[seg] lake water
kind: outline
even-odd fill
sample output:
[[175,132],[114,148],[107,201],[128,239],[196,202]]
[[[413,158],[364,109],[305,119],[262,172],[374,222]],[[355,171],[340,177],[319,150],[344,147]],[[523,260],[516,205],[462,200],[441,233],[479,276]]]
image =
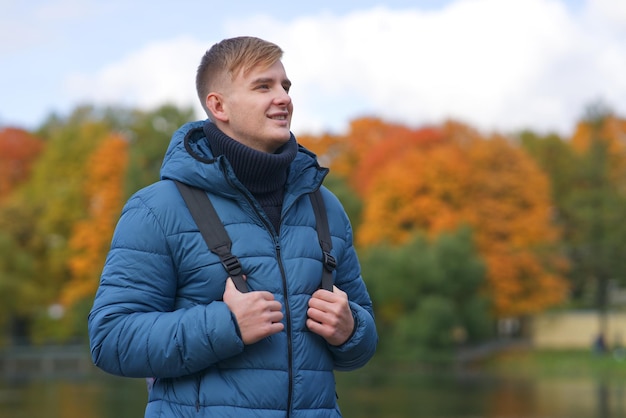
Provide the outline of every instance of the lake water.
[[[346,418],[384,417],[389,418],[606,418],[626,417],[626,383],[598,381],[591,378],[561,379],[555,378],[540,380],[504,378],[492,375],[459,373],[427,374],[405,371],[389,373],[364,369],[360,371],[338,374],[339,403]],[[16,382],[0,382],[0,418],[142,418],[147,396],[144,380],[118,378],[96,371],[91,376],[78,379],[47,379]]]

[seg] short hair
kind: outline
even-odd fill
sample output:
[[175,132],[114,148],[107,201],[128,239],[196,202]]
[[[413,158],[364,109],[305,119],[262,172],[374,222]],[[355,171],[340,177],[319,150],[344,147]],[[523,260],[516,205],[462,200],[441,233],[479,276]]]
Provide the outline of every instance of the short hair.
[[213,45],[203,56],[197,70],[196,79],[196,90],[203,108],[210,115],[205,102],[207,94],[215,88],[215,81],[228,74],[233,79],[243,70],[244,75],[257,66],[269,67],[282,58],[283,50],[275,44],[255,37],[244,36],[225,39]]

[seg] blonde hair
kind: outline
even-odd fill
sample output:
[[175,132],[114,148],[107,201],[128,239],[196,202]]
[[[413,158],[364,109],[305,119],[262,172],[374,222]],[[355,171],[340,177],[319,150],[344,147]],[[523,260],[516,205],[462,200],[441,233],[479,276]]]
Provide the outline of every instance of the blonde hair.
[[205,102],[206,97],[216,86],[221,78],[229,74],[233,80],[242,70],[245,76],[253,68],[259,66],[264,68],[269,67],[282,58],[283,52],[281,48],[275,44],[255,37],[243,36],[223,40],[213,45],[203,56],[197,70],[196,79],[196,90],[203,108],[210,115]]

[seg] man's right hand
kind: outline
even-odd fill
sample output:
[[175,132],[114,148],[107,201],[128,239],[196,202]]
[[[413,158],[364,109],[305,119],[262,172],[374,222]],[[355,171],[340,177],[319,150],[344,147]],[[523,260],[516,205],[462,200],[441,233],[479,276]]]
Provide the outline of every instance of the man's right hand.
[[252,344],[266,337],[280,332],[284,329],[282,308],[280,302],[276,301],[271,293],[266,291],[253,291],[245,293],[240,292],[235,286],[231,278],[227,278],[223,300],[234,315],[237,321],[241,335],[244,344]]

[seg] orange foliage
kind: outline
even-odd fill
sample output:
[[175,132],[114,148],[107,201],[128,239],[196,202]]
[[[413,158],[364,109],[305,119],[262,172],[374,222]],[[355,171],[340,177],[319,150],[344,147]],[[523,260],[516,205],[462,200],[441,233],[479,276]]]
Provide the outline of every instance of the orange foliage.
[[461,213],[465,210],[462,198],[471,167],[466,162],[458,147],[444,145],[426,149],[410,148],[392,158],[373,180],[366,197],[362,224],[357,233],[357,242],[361,245],[369,245],[384,241],[395,243],[404,243],[417,231],[425,231],[432,235],[452,229],[458,225]]
[[575,150],[580,153],[586,152],[594,139],[602,141],[607,144],[611,170],[611,178],[618,184],[622,184],[626,178],[626,146],[626,120],[618,118],[614,116],[607,116],[597,128],[588,122],[580,122],[577,126],[576,130],[572,138],[572,145]]
[[379,171],[385,170],[387,165],[398,154],[402,154],[408,147],[417,146],[424,148],[440,142],[445,139],[440,129],[436,128],[422,128],[414,131],[405,126],[387,123],[377,118],[361,118],[351,121],[348,133],[344,136],[324,135],[320,137],[301,136],[298,140],[304,146],[318,155],[322,164],[331,167],[334,174],[349,179],[350,183],[360,196],[364,196],[372,180],[376,178]]
[[78,222],[74,227],[69,245],[74,254],[69,260],[69,265],[72,275],[70,280],[64,288],[62,293],[61,302],[66,306],[84,298],[93,296],[98,284],[98,279],[111,239],[117,217],[123,203],[123,184],[128,162],[128,145],[126,140],[120,136],[111,135],[97,148],[90,158],[86,166],[88,171],[85,180],[84,192],[88,203],[88,215],[86,219]]
[[5,197],[20,183],[28,178],[32,165],[43,149],[44,145],[41,140],[24,130],[13,128],[5,128],[0,130],[0,200]]
[[601,139],[607,141],[612,154],[618,154],[623,152],[626,145],[626,120],[618,118],[614,116],[607,116],[602,122],[597,132],[594,132],[594,128],[590,123],[585,121],[578,123],[576,130],[572,138],[572,144],[575,149],[579,151],[584,151],[589,147],[594,133]]
[[307,135],[298,136],[298,143],[300,144],[318,156],[319,165],[328,167],[334,158],[336,158],[338,153],[341,153],[341,146],[339,137],[326,134],[319,137],[315,137]]
[[551,210],[550,186],[547,178],[521,149],[513,146],[503,138],[495,136],[489,139],[474,141],[466,154],[473,168],[469,197],[471,202],[476,202],[466,221],[474,227],[477,245],[486,258],[488,267],[488,277],[497,313],[504,315],[522,315],[536,312],[564,301],[568,289],[565,279],[561,276],[564,271],[564,260],[555,254],[543,254],[543,248],[547,248],[558,240],[558,232],[550,222]]
[[401,157],[404,153],[417,147],[425,151],[432,145],[443,141],[442,133],[439,130],[431,128],[425,128],[418,130],[412,130],[402,127],[392,127],[385,135],[389,135],[383,140],[372,145],[368,153],[362,156],[355,167],[352,176],[352,184],[359,195],[364,196],[366,195],[371,184],[378,177],[380,172],[387,170],[397,157]]
[[474,208],[469,219],[483,234],[481,245],[492,245],[500,243],[516,247],[538,243],[554,241],[557,237],[556,232],[549,224],[551,205],[549,181],[530,158],[519,148],[514,147],[503,138],[497,136],[490,139],[474,141],[472,145],[467,151],[467,156],[472,166],[472,185],[469,191],[472,201],[482,203]]
[[562,302],[566,295],[567,287],[562,277],[558,274],[548,269],[535,253],[529,250],[487,249],[485,257],[488,267],[489,292],[492,296],[496,312],[504,316],[510,316],[521,315],[538,312],[548,307]]
[[[384,129],[377,125],[367,141],[370,152],[358,151],[359,159],[352,163],[351,184],[359,185],[364,202],[363,222],[356,232],[357,244],[370,245],[385,242],[400,244],[406,242],[417,230],[433,236],[468,223],[473,228],[477,246],[487,262],[489,290],[497,312],[501,316],[530,314],[561,302],[566,296],[567,288],[563,273],[563,261],[553,253],[542,251],[556,242],[558,234],[550,222],[551,203],[548,179],[525,153],[502,137],[494,136],[486,138],[469,128],[449,121],[439,129],[412,131],[394,128]],[[358,143],[357,138],[350,137],[348,143]],[[384,134],[394,135],[385,139]]]
[[389,131],[395,130],[396,126],[388,124],[379,119],[369,118],[361,118],[351,122],[348,134],[340,139],[341,151],[333,161],[333,170],[338,174],[348,178],[352,175],[353,171],[374,146],[390,137]]

